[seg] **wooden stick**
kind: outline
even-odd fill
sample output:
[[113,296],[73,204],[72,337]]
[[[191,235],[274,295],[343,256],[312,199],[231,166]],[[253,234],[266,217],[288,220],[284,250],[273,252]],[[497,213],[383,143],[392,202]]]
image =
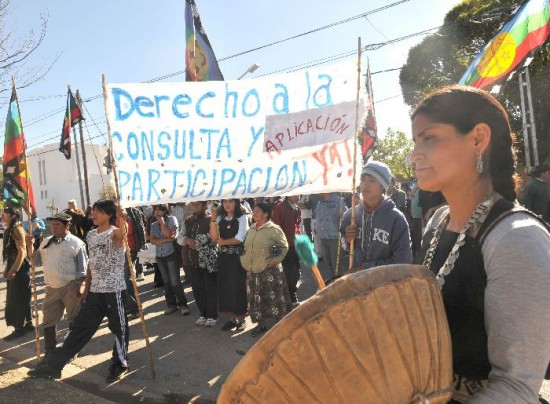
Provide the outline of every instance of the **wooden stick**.
[[341,245],[340,229],[342,226],[343,219],[342,204],[343,201],[342,196],[343,196],[341,192],[340,191],[339,198],[340,198],[339,203],[339,219],[338,234],[337,255],[336,262],[335,275],[338,276],[339,274],[340,263],[341,251],[342,250]]
[[[30,248],[31,276],[31,280],[33,299],[34,325],[35,331],[35,342],[36,356],[37,360],[40,360],[41,352],[40,348],[39,319],[38,308],[37,291],[35,269],[33,255],[33,245],[31,244]],[[24,132],[20,109],[14,77],[12,76],[13,89],[15,93],[15,98],[21,125],[21,132],[24,140],[23,155],[25,163],[27,196],[26,196],[28,221],[28,233],[32,234],[31,219],[30,194],[29,185],[29,179],[30,169],[28,163],[26,152],[26,142],[24,139]],[[26,244],[26,237],[25,242]]]
[[326,285],[317,266],[318,265],[312,265],[311,268],[313,274],[316,281],[317,281],[320,290],[324,289],[326,286]]
[[[357,145],[359,129],[359,107],[360,89],[361,67],[361,39],[362,38],[358,37],[358,50],[357,73],[357,82],[356,105],[355,134],[353,145],[353,174],[352,181],[351,224],[355,225],[355,203],[356,181],[357,150]],[[355,241],[354,239],[350,241],[349,269],[353,270],[353,265]]]
[[[125,221],[124,223],[119,223],[122,227],[124,245],[128,262],[131,280],[140,317],[141,329],[145,340],[152,377],[154,380],[156,375],[151,347],[148,333],[143,312],[135,275],[135,272],[127,239],[127,225]],[[107,118],[107,125],[109,140],[109,150],[115,183],[116,198],[118,205],[118,209],[122,209],[120,205],[120,197],[116,163],[114,162],[113,155],[113,146],[111,129],[109,121]],[[103,91],[105,112],[107,117],[107,94],[105,73],[102,76],[102,85]]]

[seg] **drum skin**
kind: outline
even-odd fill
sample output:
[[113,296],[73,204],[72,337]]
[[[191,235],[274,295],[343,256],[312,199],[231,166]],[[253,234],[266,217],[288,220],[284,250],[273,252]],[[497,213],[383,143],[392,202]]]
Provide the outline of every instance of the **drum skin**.
[[428,403],[445,403],[450,399],[452,376],[451,341],[440,291],[433,274],[422,266],[410,265],[390,265],[356,272],[341,278],[299,306],[277,324],[254,345],[229,375],[218,397],[218,403]]

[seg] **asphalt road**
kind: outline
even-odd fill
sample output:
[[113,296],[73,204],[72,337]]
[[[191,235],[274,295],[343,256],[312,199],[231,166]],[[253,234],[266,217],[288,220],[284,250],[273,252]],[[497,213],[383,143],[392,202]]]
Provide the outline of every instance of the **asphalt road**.
[[[131,372],[122,380],[107,387],[104,381],[111,355],[113,340],[105,320],[91,341],[63,371],[63,382],[117,402],[187,402],[192,399],[196,402],[214,402],[226,377],[258,338],[250,335],[255,325],[248,318],[246,329],[237,333],[219,329],[228,318],[220,317],[217,326],[210,328],[194,325],[199,314],[194,302],[190,286],[186,284],[185,291],[192,314],[186,317],[176,313],[166,316],[162,314],[165,307],[162,288],[153,288],[153,273],[146,273],[146,281],[138,282],[151,348],[156,376],[152,378],[146,346],[139,319],[130,321],[130,336],[129,355]],[[33,367],[36,362],[34,333],[29,333],[20,339],[10,342],[0,341],[0,356],[24,366]],[[302,279],[299,289],[299,300],[305,300],[316,292],[317,288],[308,268],[302,271]],[[4,324],[4,308],[6,296],[6,281],[1,281],[0,286],[0,338],[9,334],[13,329]],[[42,300],[44,284],[41,267],[37,267],[36,274],[39,308]],[[62,322],[58,329],[58,339],[68,331],[66,322]],[[322,273],[325,267],[321,264]]]

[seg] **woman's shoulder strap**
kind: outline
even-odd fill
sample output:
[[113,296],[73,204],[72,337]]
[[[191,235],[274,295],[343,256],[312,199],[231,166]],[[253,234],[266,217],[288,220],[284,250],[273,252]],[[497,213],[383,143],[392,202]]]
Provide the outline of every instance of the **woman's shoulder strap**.
[[501,198],[501,200],[497,201],[476,236],[476,239],[481,246],[489,234],[501,221],[510,216],[517,213],[522,213],[531,217],[540,223],[550,232],[550,226],[539,216],[518,204]]

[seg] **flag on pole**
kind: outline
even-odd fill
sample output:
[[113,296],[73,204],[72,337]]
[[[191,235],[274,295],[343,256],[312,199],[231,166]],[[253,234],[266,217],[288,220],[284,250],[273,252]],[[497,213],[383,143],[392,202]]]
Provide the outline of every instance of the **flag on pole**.
[[522,5],[513,16],[477,56],[461,78],[459,84],[480,88],[484,88],[512,73],[528,55],[542,45],[546,40],[550,31],[550,0],[529,0]]
[[35,212],[34,197],[30,176],[30,172],[26,155],[26,142],[24,136],[15,87],[13,85],[6,123],[3,162],[4,190],[4,200],[15,199],[27,210],[29,200],[30,206],[33,212]]
[[[367,92],[366,111],[366,116],[363,124],[361,133],[362,139],[362,156],[369,158],[377,138],[377,128],[375,114],[373,91],[371,78],[370,65],[367,60],[367,66],[366,81],[365,83]],[[370,152],[370,155],[366,155]]]
[[69,87],[67,98],[67,106],[63,124],[61,138],[60,142],[59,151],[63,153],[66,159],[71,159],[71,141],[70,136],[71,128],[78,123],[84,120],[81,110],[76,101]]
[[211,45],[202,25],[198,11],[194,0],[186,0],[185,7],[186,41],[186,55],[185,59],[186,65],[186,81],[223,81],[224,79],[219,67],[218,63]]

